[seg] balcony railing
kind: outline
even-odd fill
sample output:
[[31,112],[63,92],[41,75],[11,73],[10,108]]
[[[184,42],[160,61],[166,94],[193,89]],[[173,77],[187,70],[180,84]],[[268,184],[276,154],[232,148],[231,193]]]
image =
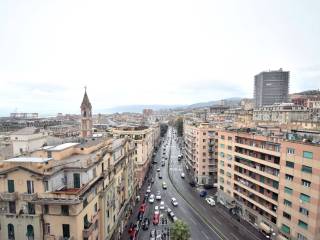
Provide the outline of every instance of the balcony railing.
[[38,194],[36,193],[21,193],[20,195],[20,199],[24,201],[33,201],[37,199],[38,198]]
[[17,198],[17,192],[11,192],[13,193],[5,192],[1,192],[0,195],[0,199],[4,201],[15,201]]
[[101,210],[98,210],[92,218],[91,222],[90,222],[86,225],[84,230],[83,231],[83,238],[89,238],[92,233],[94,230],[95,226],[95,222],[98,220],[99,216],[99,211]]

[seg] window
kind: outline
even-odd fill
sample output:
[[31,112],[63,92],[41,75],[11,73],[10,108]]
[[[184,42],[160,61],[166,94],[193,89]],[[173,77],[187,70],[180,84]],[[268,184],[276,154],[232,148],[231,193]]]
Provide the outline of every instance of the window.
[[286,219],[291,220],[291,215],[285,212],[283,212],[283,217],[288,218]]
[[202,172],[202,175],[205,175],[205,172]]
[[228,136],[228,141],[232,141],[232,137],[230,136]]
[[9,204],[9,213],[11,213],[15,214],[16,212],[16,205],[15,201],[10,201]]
[[301,207],[300,206],[299,211],[300,213],[307,216],[309,215],[309,213],[308,209]]
[[34,192],[34,185],[33,181],[29,180],[27,180],[27,193],[29,194],[33,194]]
[[308,224],[300,220],[298,222],[298,226],[299,226],[305,229],[308,229]]
[[222,169],[220,169],[220,174],[224,175],[222,174],[224,174],[224,170]]
[[27,225],[27,235],[26,233],[27,239],[34,239],[34,229],[32,225]]
[[207,142],[206,141],[206,139],[203,139],[203,143]]
[[284,233],[290,234],[290,227],[286,226],[288,225],[282,224],[281,229],[281,231],[286,232]]
[[232,146],[228,146],[228,148],[227,146],[228,150],[232,150]]
[[303,172],[312,174],[312,167],[307,166],[303,165],[302,166],[301,171]]
[[50,235],[50,229],[51,231],[50,227],[50,223],[45,223],[45,234]]
[[221,139],[224,140],[225,138],[225,136],[223,135],[221,135]]
[[295,154],[295,149],[291,148],[287,148],[287,154],[291,155]]
[[310,187],[311,186],[311,182],[303,179],[302,178],[301,183],[304,187]]
[[260,182],[263,183],[265,182],[265,177],[260,175]]
[[49,206],[48,205],[44,205],[44,214],[49,214]]
[[300,200],[304,202],[310,202],[310,196],[306,195],[307,194],[300,193]]
[[220,161],[220,165],[223,166],[224,166],[224,161]]
[[49,191],[49,186],[48,181],[44,181],[44,188],[46,192]]
[[28,202],[27,206],[28,208],[28,214],[35,214],[35,204]]
[[293,168],[294,168],[294,162],[286,161],[286,167]]
[[73,176],[74,184],[74,188],[80,188],[80,174],[78,173],[74,173]]
[[291,188],[285,187],[284,189],[285,193],[292,195],[293,190]]
[[69,216],[69,206],[67,205],[61,205],[61,214],[64,216]]
[[8,239],[10,240],[14,240],[15,239],[14,226],[13,224],[8,224]]
[[83,208],[84,208],[88,205],[88,201],[86,197],[83,201]]
[[98,209],[97,207],[97,203],[95,203],[94,208],[94,212],[97,213]]
[[313,153],[308,151],[303,151],[303,156],[304,158],[313,159]]
[[224,179],[225,178],[221,177],[219,179],[221,183],[224,183]]
[[70,225],[68,224],[62,224],[63,236],[63,238],[68,238],[66,239],[70,238]]
[[285,176],[286,180],[291,181],[293,181],[293,176],[289,174],[285,174]]
[[8,187],[8,192],[11,193],[15,192],[14,180],[9,180],[7,181]]
[[223,159],[224,157],[225,156],[223,152],[220,152],[220,155]]
[[297,235],[297,240],[308,240],[308,238],[303,235],[299,233]]
[[223,150],[225,147],[225,145],[224,144],[220,144],[220,146]]
[[292,207],[292,202],[288,200],[284,199],[284,205],[287,206]]

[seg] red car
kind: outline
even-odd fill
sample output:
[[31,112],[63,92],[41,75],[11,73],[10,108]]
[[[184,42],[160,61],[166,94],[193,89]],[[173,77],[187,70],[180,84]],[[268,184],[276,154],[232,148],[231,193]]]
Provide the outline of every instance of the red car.
[[141,205],[139,211],[139,212],[144,213],[146,208],[146,204],[144,203],[142,204]]
[[155,211],[153,217],[153,223],[154,225],[158,225],[159,223],[160,218],[160,214],[159,211]]

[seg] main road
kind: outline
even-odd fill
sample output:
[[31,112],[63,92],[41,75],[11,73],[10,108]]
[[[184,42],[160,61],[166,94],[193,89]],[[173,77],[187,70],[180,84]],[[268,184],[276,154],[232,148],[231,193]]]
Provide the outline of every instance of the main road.
[[[155,180],[151,188],[151,193],[156,194],[157,190],[161,192],[162,201],[164,201],[166,208],[170,207],[178,218],[187,223],[190,229],[192,240],[243,240],[259,240],[265,238],[249,225],[239,223],[220,207],[210,207],[204,200],[200,198],[196,190],[189,186],[187,180],[182,179],[180,176],[183,169],[183,164],[176,159],[180,152],[177,142],[177,139],[173,133],[173,128],[169,128],[166,136],[159,147],[155,157],[157,164],[154,164],[148,179],[144,184],[140,193],[142,202],[147,186],[151,177]],[[149,218],[151,223],[148,231],[139,230],[138,239],[145,240],[149,239],[151,229],[161,230],[165,227],[160,225],[153,226],[152,221],[155,205],[160,206],[160,200],[153,203],[147,203],[147,207],[144,216]],[[130,221],[132,223],[136,223],[138,214],[139,204],[134,211]],[[176,198],[179,204],[178,207],[172,206],[171,201],[172,197]],[[162,216],[167,217],[167,210],[160,210]],[[128,235],[125,231],[121,239],[129,239]],[[162,189],[162,182],[166,182],[167,190]],[[161,166],[161,160],[165,160],[165,166]],[[158,167],[163,179],[159,179]]]

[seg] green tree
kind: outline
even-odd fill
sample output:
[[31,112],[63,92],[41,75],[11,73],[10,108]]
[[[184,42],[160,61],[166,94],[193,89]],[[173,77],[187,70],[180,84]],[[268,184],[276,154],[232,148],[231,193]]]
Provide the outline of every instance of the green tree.
[[176,119],[175,124],[175,128],[176,126],[178,136],[180,136],[180,138],[183,134],[183,119],[184,118],[180,117]]
[[171,225],[170,230],[170,239],[173,240],[189,240],[191,236],[189,227],[186,223],[181,220],[177,220]]

